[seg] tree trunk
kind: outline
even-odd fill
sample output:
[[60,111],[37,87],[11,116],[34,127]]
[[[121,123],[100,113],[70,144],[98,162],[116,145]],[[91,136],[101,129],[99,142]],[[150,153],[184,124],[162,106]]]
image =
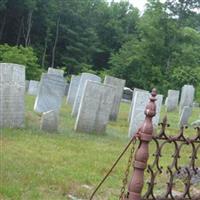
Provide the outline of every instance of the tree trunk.
[[2,40],[3,36],[3,34],[6,22],[6,13],[3,18],[3,19],[0,30],[0,42]]
[[56,31],[56,35],[54,45],[52,51],[52,60],[51,67],[54,68],[55,58],[56,47],[59,35],[59,31],[60,19],[60,15],[59,15],[57,20]]
[[24,21],[24,17],[22,17],[20,21],[20,24],[17,37],[16,45],[19,46],[21,37],[22,30]]
[[46,53],[47,48],[48,34],[45,39],[45,43],[44,48],[42,59],[42,67],[44,68],[45,63]]
[[27,27],[27,31],[25,39],[25,47],[27,47],[29,43],[30,39],[29,41],[30,37],[30,35],[32,24],[32,20],[33,10],[30,10],[28,16]]

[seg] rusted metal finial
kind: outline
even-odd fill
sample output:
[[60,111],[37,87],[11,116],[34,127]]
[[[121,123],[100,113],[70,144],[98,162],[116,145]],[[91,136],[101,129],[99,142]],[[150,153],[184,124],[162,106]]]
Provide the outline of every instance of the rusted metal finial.
[[152,91],[149,103],[146,107],[145,112],[146,117],[144,122],[139,130],[138,136],[140,141],[140,144],[135,154],[135,158],[133,164],[134,169],[133,171],[133,175],[129,184],[128,189],[127,197],[123,200],[141,200],[141,195],[144,183],[144,170],[146,169],[147,163],[149,156],[149,151],[148,149],[149,143],[152,139],[153,133],[153,126],[152,119],[156,114],[156,103],[155,105],[156,97],[157,93],[155,87]]

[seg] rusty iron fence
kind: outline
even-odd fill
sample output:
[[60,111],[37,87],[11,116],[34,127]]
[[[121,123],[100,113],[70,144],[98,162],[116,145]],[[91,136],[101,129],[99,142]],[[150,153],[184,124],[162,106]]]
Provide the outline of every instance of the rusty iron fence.
[[[150,100],[145,110],[145,120],[134,136],[125,148],[109,171],[94,191],[90,198],[92,200],[95,194],[110,174],[129,147],[132,143],[131,153],[128,160],[128,163],[119,197],[119,200],[200,200],[200,127],[196,127],[196,135],[188,137],[188,132],[186,132],[187,127],[181,127],[178,133],[173,134],[169,132],[168,128],[169,126],[166,115],[163,119],[162,123],[158,124],[161,126],[159,133],[153,133],[153,126],[152,119],[156,114],[156,104],[155,104],[157,92],[153,88],[151,95]],[[178,179],[182,183],[181,192],[176,188]],[[193,191],[192,192],[193,186],[197,181],[199,185],[199,190]],[[181,161],[183,156],[187,157],[187,163],[182,163]],[[133,166],[132,176],[129,177],[131,162]],[[158,185],[162,185],[162,191],[156,191]],[[163,167],[161,161],[163,156],[164,157],[163,161],[167,162]],[[150,147],[154,147],[153,152],[148,152]],[[166,159],[167,155],[171,158]],[[162,176],[166,177],[163,179],[160,177]],[[139,142],[138,147],[135,146]],[[168,152],[166,156],[166,148]],[[187,147],[186,151],[183,150]],[[151,141],[151,146],[149,144]]]

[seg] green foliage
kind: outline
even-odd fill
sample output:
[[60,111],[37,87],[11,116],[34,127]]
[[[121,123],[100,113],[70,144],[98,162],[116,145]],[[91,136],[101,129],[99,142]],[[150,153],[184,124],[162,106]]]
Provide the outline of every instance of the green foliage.
[[39,65],[38,64],[38,60],[32,48],[25,48],[21,46],[17,47],[16,46],[12,47],[6,44],[4,45],[0,45],[0,62],[3,62],[20,64],[24,65],[26,68],[26,79],[29,80],[33,79],[34,80],[39,80],[42,70],[41,70]]

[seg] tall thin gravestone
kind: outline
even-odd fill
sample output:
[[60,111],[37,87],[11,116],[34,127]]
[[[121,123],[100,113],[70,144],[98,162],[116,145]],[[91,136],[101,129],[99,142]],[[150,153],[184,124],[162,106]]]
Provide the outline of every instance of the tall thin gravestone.
[[76,96],[76,95],[78,88],[80,80],[81,77],[79,76],[72,75],[69,87],[67,98],[67,103],[72,106],[73,106]]
[[184,107],[185,106],[187,106],[192,107],[194,96],[195,90],[193,86],[194,85],[184,85],[182,88],[181,95],[180,104],[179,113],[181,114]]
[[188,106],[184,106],[180,117],[179,126],[187,126],[188,124],[189,117],[191,116],[192,112],[192,107]]
[[[83,91],[84,91],[85,84],[87,81],[88,80],[96,81],[97,82],[101,82],[101,78],[93,74],[87,73],[83,73],[81,74],[81,78],[80,80],[78,89],[76,95],[75,101],[73,105],[72,114],[73,117],[77,116],[80,105],[80,102],[82,97],[84,93]],[[96,94],[97,93],[92,94],[95,96]]]
[[39,86],[39,82],[34,80],[30,80],[29,84],[28,93],[30,95],[36,96],[38,92]]
[[0,63],[0,127],[9,127],[14,128],[23,127],[24,125],[24,118],[25,108],[24,104],[25,86],[25,67],[17,64],[5,63]]
[[181,93],[177,90],[168,90],[168,95],[167,100],[165,106],[166,104],[166,108],[167,112],[169,112],[175,110],[177,108],[179,99],[179,93]]
[[[107,85],[92,81],[87,81],[84,91],[84,94],[81,99],[80,108],[78,112],[78,113],[75,126],[75,130],[80,132],[97,133],[101,133],[105,132],[107,123],[109,122],[109,117],[111,109],[114,99],[115,92],[115,88],[109,85]],[[93,95],[95,92],[95,96]]]
[[125,85],[125,80],[110,76],[106,76],[104,81],[104,85],[105,84],[111,85],[116,88],[115,93],[114,101],[112,107],[110,116],[110,120],[115,121],[117,120],[118,115],[120,107],[121,100],[122,98],[123,92]]
[[138,129],[144,121],[145,117],[144,111],[147,104],[149,100],[149,91],[148,93],[143,91],[137,91],[134,93],[133,106],[131,116],[129,127],[129,137],[131,137],[136,133]]
[[43,73],[41,79],[38,94],[35,101],[34,109],[35,111],[40,113],[42,112],[46,112],[50,110],[54,110],[54,111],[58,112],[61,106],[63,95],[64,97],[65,83],[64,79],[62,76],[53,74],[47,74]]

